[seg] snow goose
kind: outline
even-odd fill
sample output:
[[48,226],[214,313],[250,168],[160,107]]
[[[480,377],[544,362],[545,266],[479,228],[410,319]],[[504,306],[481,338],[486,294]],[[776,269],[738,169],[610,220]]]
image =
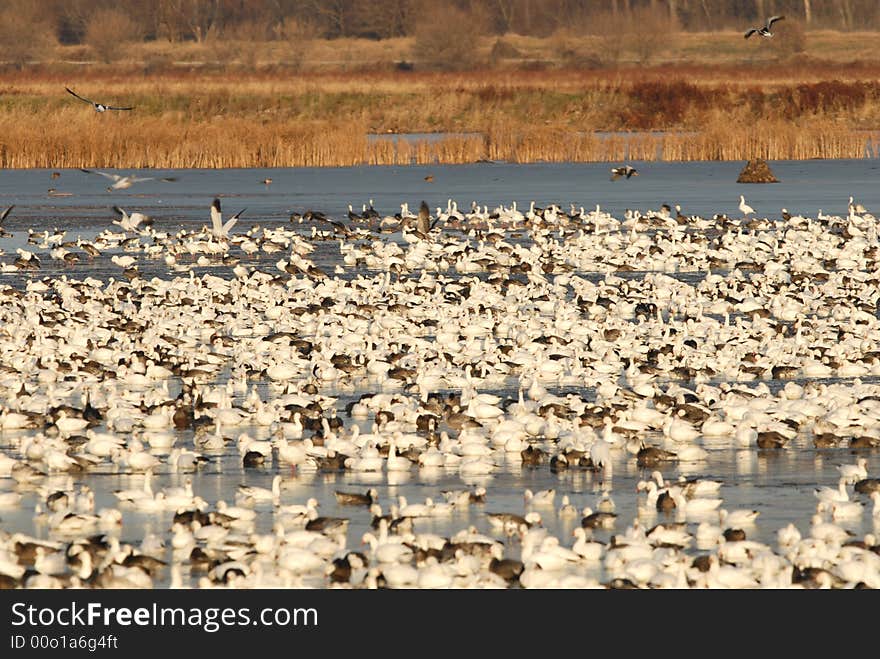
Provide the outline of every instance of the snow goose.
[[113,184],[106,189],[111,191],[130,188],[134,183],[152,180],[159,180],[167,182],[172,182],[178,180],[173,177],[140,177],[133,175],[127,175],[127,176],[94,170],[90,170],[81,168],[82,173],[96,174],[112,180]]
[[246,209],[241,210],[224,223],[219,198],[215,198],[211,207],[211,233],[213,237],[218,240],[226,239],[230,237],[230,232],[233,227]]
[[853,484],[863,479],[867,478],[867,459],[863,457],[858,457],[855,464],[849,464],[837,465],[837,470],[841,476],[841,480],[848,484]]
[[247,485],[239,485],[236,492],[236,498],[248,503],[271,502],[280,502],[280,489],[282,478],[279,474],[273,478],[271,489]]
[[744,217],[746,217],[751,214],[754,214],[754,209],[745,202],[744,195],[740,195],[739,210],[743,213]]
[[534,492],[530,489],[526,489],[524,493],[524,499],[527,505],[540,506],[552,506],[555,498],[556,493],[555,489],[550,489],[535,491]]
[[758,510],[739,509],[731,511],[723,508],[719,510],[719,518],[722,526],[729,528],[746,528],[754,525],[757,518],[760,514]]

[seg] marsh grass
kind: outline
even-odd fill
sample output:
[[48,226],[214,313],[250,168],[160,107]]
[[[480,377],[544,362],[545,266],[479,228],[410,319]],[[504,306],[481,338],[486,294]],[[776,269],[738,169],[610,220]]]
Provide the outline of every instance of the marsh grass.
[[[828,68],[824,73],[818,67],[757,69],[748,77],[738,69],[701,69],[658,67],[638,70],[550,72],[310,74],[291,76],[266,71],[257,75],[179,72],[130,77],[118,73],[81,78],[74,87],[83,95],[110,103],[135,105],[134,112],[99,114],[63,93],[70,80],[56,73],[0,75],[6,93],[0,98],[0,167],[107,167],[134,168],[337,166],[365,164],[395,165],[474,162],[485,159],[530,162],[649,160],[703,160],[855,158],[876,154],[880,109],[880,67]],[[437,140],[367,140],[368,133],[451,133]]]

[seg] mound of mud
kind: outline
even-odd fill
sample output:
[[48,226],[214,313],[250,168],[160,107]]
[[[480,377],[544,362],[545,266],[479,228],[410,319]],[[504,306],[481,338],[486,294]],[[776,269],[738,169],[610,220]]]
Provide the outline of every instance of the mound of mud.
[[737,181],[739,183],[775,183],[779,182],[770,169],[765,160],[759,158],[750,160],[739,174]]

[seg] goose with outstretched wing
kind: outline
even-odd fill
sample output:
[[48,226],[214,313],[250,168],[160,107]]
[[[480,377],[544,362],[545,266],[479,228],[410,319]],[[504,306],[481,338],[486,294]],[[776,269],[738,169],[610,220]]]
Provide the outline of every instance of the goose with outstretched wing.
[[116,106],[112,106],[107,104],[96,102],[81,96],[69,88],[65,87],[66,91],[78,99],[93,106],[96,112],[104,112],[109,110],[118,111],[129,111],[135,109],[131,106],[122,107]]

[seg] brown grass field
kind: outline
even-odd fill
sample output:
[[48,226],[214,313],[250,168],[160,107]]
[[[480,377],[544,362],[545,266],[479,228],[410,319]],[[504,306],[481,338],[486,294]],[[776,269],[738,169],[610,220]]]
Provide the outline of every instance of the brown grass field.
[[[108,64],[89,62],[86,48],[59,48],[53,60],[0,74],[0,166],[7,168],[46,167],[262,167],[474,162],[483,159],[517,161],[717,160],[875,157],[880,145],[880,59],[869,60],[877,33],[808,32],[797,53],[742,39],[741,33],[681,34],[639,64],[625,51],[612,63],[601,63],[601,37],[538,39],[504,37],[516,48],[517,58],[490,58],[495,38],[475,46],[477,68],[458,72],[433,72],[420,65],[412,42],[405,39],[383,41],[305,42],[296,55],[289,55],[290,43],[210,45],[137,44],[124,61]],[[135,111],[98,113],[65,93],[64,86],[103,103],[135,106]],[[390,133],[453,133],[438,141],[376,140],[368,135]],[[412,71],[400,71],[393,62],[415,62]]]

